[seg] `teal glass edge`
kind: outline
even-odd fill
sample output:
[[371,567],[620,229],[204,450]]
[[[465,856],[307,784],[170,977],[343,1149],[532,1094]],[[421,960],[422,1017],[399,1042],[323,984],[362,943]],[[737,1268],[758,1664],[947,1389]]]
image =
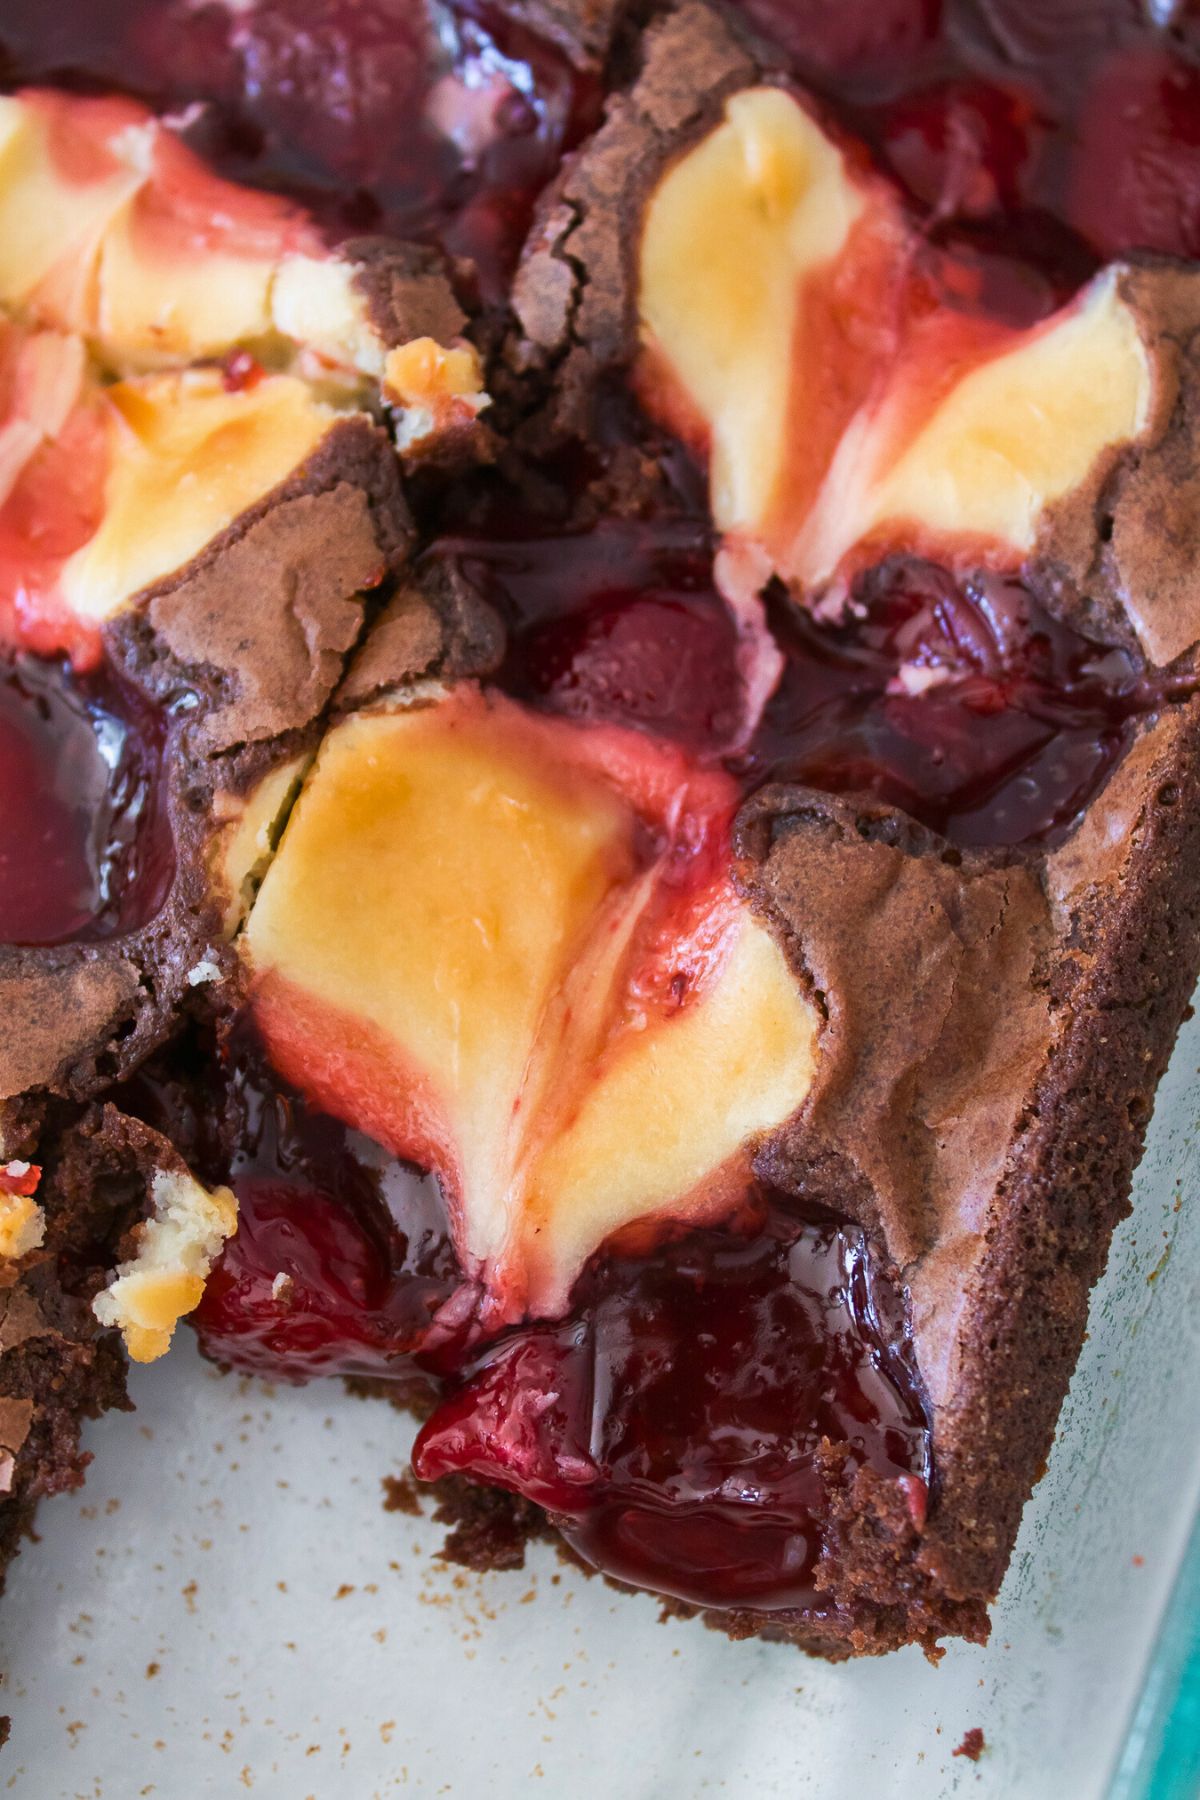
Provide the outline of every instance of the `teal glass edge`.
[[1197,1800],[1200,1795],[1200,1517],[1198,1513],[1108,1795],[1108,1800]]

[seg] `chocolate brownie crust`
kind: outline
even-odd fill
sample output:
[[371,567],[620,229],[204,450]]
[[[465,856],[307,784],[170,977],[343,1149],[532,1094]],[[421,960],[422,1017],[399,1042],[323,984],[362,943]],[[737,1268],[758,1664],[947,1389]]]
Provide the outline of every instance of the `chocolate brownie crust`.
[[0,1050],[0,1095],[16,1096],[39,1087],[61,1092],[94,1079],[95,1069],[114,1055],[133,1022],[143,988],[136,965],[119,951],[110,954],[102,945],[51,951],[0,948],[0,1003],[6,1023]]
[[[797,976],[809,989],[823,1019],[817,1080],[801,1115],[763,1154],[763,1171],[789,1189],[806,1191],[817,1168],[839,1166],[834,1186],[864,1194],[866,1211],[851,1209],[907,1270],[948,1249],[971,1209],[968,1196],[989,1194],[1003,1165],[1022,1097],[1043,1058],[1050,1033],[1045,966],[1051,946],[1048,905],[1032,870],[964,856],[888,807],[772,786],[755,794],[739,815],[735,851],[742,890],[787,944]],[[931,1390],[941,1333],[919,1303],[916,1324],[922,1363]],[[947,1269],[951,1289],[962,1270]]]
[[493,608],[479,595],[454,562],[432,555],[415,563],[371,629],[334,698],[337,713],[352,711],[398,693],[419,693],[423,683],[486,677],[497,670],[505,650],[504,628]]
[[73,1113],[56,1107],[42,1136],[48,1148],[37,1197],[45,1219],[45,1243],[18,1261],[0,1263],[0,1580],[31,1520],[38,1498],[79,1487],[90,1457],[79,1448],[81,1423],[107,1410],[126,1407],[125,1359],[116,1333],[100,1328],[91,1311],[91,1300],[106,1280],[114,1245],[141,1214],[152,1170],[174,1154],[151,1130],[109,1105],[91,1105]]
[[[987,1610],[1008,1565],[1024,1506],[1045,1466],[1061,1404],[1084,1339],[1090,1292],[1105,1267],[1113,1230],[1130,1209],[1129,1191],[1158,1084],[1200,970],[1200,700],[1153,724],[1080,827],[1084,843],[1072,842],[1046,860],[1038,941],[1052,918],[1059,934],[1053,955],[1039,954],[1034,970],[1037,1027],[1024,1041],[1022,1064],[1038,1049],[1033,1075],[1012,1091],[1020,1106],[992,1192],[972,1181],[963,1201],[977,1210],[974,1256],[939,1274],[958,1301],[952,1316],[936,1316],[930,1344],[928,1252],[900,1272],[912,1295],[918,1356],[932,1406],[934,1478],[927,1514],[910,1509],[902,1485],[861,1470],[849,1490],[830,1482],[832,1524],[817,1577],[830,1602],[819,1621],[772,1614],[707,1614],[708,1623],[731,1634],[782,1636],[823,1657],[879,1652],[916,1640],[932,1653],[940,1636],[987,1637]],[[875,1193],[877,1243],[888,1254],[887,1212]],[[863,1191],[847,1183],[840,1205],[856,1215]]]
[[1054,968],[1054,1004],[1062,1026],[1029,1100],[1026,1117],[989,1222],[986,1253],[968,1293],[952,1393],[944,1403],[937,1452],[939,1495],[918,1559],[948,1594],[994,1594],[1004,1573],[1025,1502],[1048,1457],[1057,1415],[1084,1338],[1090,1289],[1103,1271],[1113,1230],[1130,1209],[1129,1186],[1141,1153],[1157,1087],[1200,972],[1200,702],[1194,702],[1148,734],[1144,751],[1094,807],[1087,828],[1100,837],[1107,826],[1121,846],[1105,879],[1080,884],[1067,851],[1050,860],[1046,883],[1058,906],[1069,908],[1070,936]]
[[[307,726],[330,693],[341,669],[327,655],[334,640],[354,641],[344,622],[329,626],[338,603],[356,607],[359,626],[364,602],[355,590],[330,600],[321,565],[331,556],[349,577],[364,584],[400,567],[411,543],[411,525],[394,450],[384,431],[362,414],[333,423],[311,456],[210,543],[191,564],[145,591],[106,630],[106,643],[114,662],[152,698],[169,703],[182,692],[198,694],[206,722],[205,754],[236,748],[240,741],[233,729],[211,731],[209,720],[245,692],[268,695],[279,681],[276,707],[286,705],[290,682],[301,676],[300,703],[289,711],[287,729]],[[205,614],[205,628],[190,626],[185,615],[192,599]],[[308,668],[302,668],[291,619],[298,628]],[[270,613],[259,629],[254,613],[261,605]],[[302,576],[306,594],[297,608],[297,586]],[[280,571],[274,559],[282,549],[286,567]],[[235,551],[234,573],[224,573]],[[302,557],[320,558],[314,569]]]
[[732,22],[702,0],[685,0],[644,33],[641,69],[630,90],[611,99],[604,124],[545,196],[513,287],[513,308],[523,336],[511,351],[518,366],[562,366],[552,405],[567,406],[574,391],[588,388],[602,371],[628,363],[637,345],[636,262],[643,208],[664,167],[716,121],[727,96],[761,78],[765,67]]
[[384,346],[393,347],[425,336],[447,345],[463,332],[468,319],[456,295],[451,276],[439,254],[428,248],[379,237],[352,239],[343,248],[343,255],[355,264],[354,284],[366,305],[369,322]]
[[319,714],[362,627],[364,590],[377,586],[385,568],[364,492],[344,482],[334,489],[280,502],[186,581],[149,601],[145,619],[166,653],[211,694],[205,716],[191,732],[191,747],[206,755],[224,753],[304,727]]

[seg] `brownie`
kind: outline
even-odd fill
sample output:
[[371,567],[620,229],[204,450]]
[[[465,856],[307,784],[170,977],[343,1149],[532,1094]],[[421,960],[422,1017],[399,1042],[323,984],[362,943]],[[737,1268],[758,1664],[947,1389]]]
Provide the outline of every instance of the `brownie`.
[[[1090,1288],[1102,1272],[1112,1231],[1124,1214],[1153,1099],[1200,966],[1200,923],[1190,893],[1200,842],[1180,781],[1194,753],[1200,710],[1195,701],[1150,724],[1073,838],[1041,864],[977,869],[931,845],[915,846],[905,822],[844,808],[834,830],[853,870],[840,880],[827,853],[814,883],[810,839],[829,843],[831,802],[770,790],[751,802],[742,817],[743,880],[784,932],[829,1012],[833,1053],[800,1130],[769,1150],[776,1179],[829,1190],[871,1229],[902,1269],[931,1417],[936,1477],[927,1517],[919,1522],[860,1475],[823,1571],[832,1605],[819,1648],[858,1652],[949,1633],[986,1637],[986,1606],[1001,1584],[1025,1501],[1046,1463],[1060,1406],[1084,1337]],[[899,979],[916,1002],[912,1013],[894,1003]],[[749,1617],[720,1622],[735,1630],[753,1625]]]
[[[639,62],[627,86],[610,96],[603,126],[564,167],[543,198],[513,286],[514,329],[504,350],[508,364],[530,380],[529,413],[517,427],[518,442],[539,454],[560,456],[570,444],[604,439],[606,406],[631,373],[638,351],[637,258],[646,206],[665,171],[718,122],[729,96],[755,86],[795,90],[779,52],[753,36],[741,14],[712,0],[683,0],[653,18],[638,45]],[[1140,444],[1103,455],[1077,489],[1046,509],[1030,560],[1034,586],[1052,608],[1109,642],[1136,641],[1150,665],[1165,666],[1188,656],[1197,640],[1191,546],[1198,508],[1195,454],[1199,385],[1200,269],[1177,260],[1142,253],[1117,266],[1118,292],[1134,314],[1153,373],[1153,419]],[[632,509],[663,504],[664,470],[655,431],[643,425],[648,454],[634,459],[634,489],[619,501]],[[817,116],[840,144],[839,128],[817,106]]]
[[[831,1475],[832,1517],[817,1580],[829,1601],[820,1618],[732,1611],[708,1616],[731,1635],[787,1636],[817,1654],[839,1657],[957,1634],[982,1640],[1026,1500],[1043,1467],[1113,1228],[1123,1215],[1152,1100],[1199,969],[1193,764],[1200,725],[1194,668],[1200,618],[1193,573],[1200,273],[1162,258],[1140,257],[1118,275],[1154,371],[1154,413],[1138,444],[1106,454],[1079,489],[1048,510],[1020,578],[1051,615],[1134,656],[1161,693],[1113,777],[1054,849],[963,852],[880,804],[774,784],[746,801],[736,826],[737,876],[748,901],[773,926],[824,1018],[821,1075],[800,1116],[761,1150],[758,1170],[776,1186],[857,1219],[904,1284],[931,1422],[935,1478],[927,1513],[916,1518],[901,1491],[862,1471],[847,1490]],[[631,85],[610,100],[604,124],[546,194],[513,291],[518,326],[506,354],[537,397],[521,429],[535,453],[594,438],[637,349],[634,259],[642,210],[661,172],[715,122],[729,93],[782,76],[776,59],[719,7],[685,2],[649,24]],[[507,1566],[530,1511],[488,1496],[477,1503],[452,1482],[456,1527],[448,1553],[475,1566]],[[656,504],[657,472],[642,471],[639,504]]]
[[[114,1407],[127,1408],[124,1355],[114,1333],[101,1329],[92,1313],[91,1300],[107,1278],[116,1243],[141,1212],[149,1173],[159,1158],[173,1159],[173,1152],[137,1121],[125,1118],[111,1105],[95,1104],[69,1110],[56,1105],[45,1129],[24,1147],[45,1157],[35,1195],[44,1219],[44,1241],[17,1261],[5,1260],[0,1298],[0,1459],[0,1575],[16,1551],[41,1497],[79,1487],[90,1457],[79,1448],[80,1424]],[[10,1135],[5,1149],[22,1146]]]
[[[779,1188],[860,1219],[899,1272],[910,1300],[914,1341],[930,1413],[935,1477],[926,1510],[868,1469],[843,1485],[834,1458],[829,1473],[830,1512],[816,1583],[824,1599],[818,1613],[707,1611],[705,1622],[735,1638],[762,1634],[833,1660],[919,1642],[932,1656],[946,1634],[986,1641],[989,1605],[1003,1580],[1025,1502],[1046,1464],[1060,1407],[1085,1334],[1090,1290],[1103,1270],[1113,1229],[1129,1211],[1129,1191],[1157,1086],[1200,968],[1200,911],[1193,898],[1200,846],[1195,806],[1200,703],[1192,703],[1148,728],[1072,840],[1037,866],[966,857],[887,808],[781,787],[760,792],[742,809],[737,838],[739,881],[785,941],[799,979],[815,993],[827,1021],[822,1079],[802,1115],[759,1152],[758,1171]],[[480,1569],[513,1567],[521,1542],[555,1522],[529,1502],[453,1478],[439,1486],[449,1559]],[[698,1609],[670,1600],[665,1610],[684,1617]]]
[[[1123,1216],[1154,1093],[1200,967],[1200,910],[1193,900],[1200,843],[1194,794],[1200,699],[1175,699],[1146,715],[1117,770],[1064,841],[1049,851],[962,850],[879,800],[772,783],[744,801],[734,828],[735,879],[752,908],[776,933],[822,1020],[820,1073],[801,1113],[762,1144],[754,1167],[774,1189],[859,1222],[903,1289],[931,1431],[934,1477],[927,1504],[868,1468],[846,1478],[833,1445],[826,1470],[829,1511],[816,1578],[819,1610],[711,1610],[707,1622],[735,1637],[765,1634],[834,1660],[917,1642],[933,1655],[946,1634],[983,1641],[1025,1502],[1043,1468],[1113,1228]],[[500,662],[497,616],[452,553],[421,558],[352,664],[336,702],[338,713],[442,695],[458,680],[493,677]],[[438,1485],[449,1558],[476,1568],[512,1568],[525,1538],[554,1527],[555,1516],[523,1500],[452,1477]]]
[[513,285],[512,304],[518,328],[506,352],[514,369],[534,376],[535,418],[525,431],[536,444],[596,434],[596,407],[605,379],[626,370],[637,347],[636,258],[643,209],[666,166],[717,120],[727,96],[764,78],[770,69],[769,53],[753,44],[738,21],[700,0],[689,0],[652,21],[638,45],[639,66],[627,89],[610,96],[603,125],[565,167],[543,197]]

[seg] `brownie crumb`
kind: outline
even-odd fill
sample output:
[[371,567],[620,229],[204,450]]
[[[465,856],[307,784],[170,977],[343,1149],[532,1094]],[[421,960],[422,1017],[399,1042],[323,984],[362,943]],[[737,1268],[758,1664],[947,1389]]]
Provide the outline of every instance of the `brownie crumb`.
[[966,1731],[960,1744],[952,1751],[952,1756],[957,1757],[962,1756],[973,1762],[977,1762],[986,1747],[984,1734],[981,1728],[976,1727]]
[[522,1569],[528,1540],[533,1537],[550,1535],[544,1513],[531,1503],[504,1490],[479,1487],[459,1478],[452,1477],[432,1485],[438,1502],[434,1517],[437,1522],[451,1527],[439,1559],[479,1572]]
[[422,1516],[422,1508],[420,1498],[414,1478],[407,1472],[399,1476],[388,1475],[381,1480],[384,1493],[383,1511],[390,1513],[399,1513],[411,1516]]

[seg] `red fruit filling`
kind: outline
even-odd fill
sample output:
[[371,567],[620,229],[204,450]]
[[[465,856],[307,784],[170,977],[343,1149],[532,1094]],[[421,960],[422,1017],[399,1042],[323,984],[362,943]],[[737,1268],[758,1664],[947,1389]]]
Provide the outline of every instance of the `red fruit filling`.
[[531,1497],[560,1517],[572,1546],[604,1572],[706,1605],[781,1608],[814,1605],[813,1575],[827,1529],[831,1488],[845,1488],[861,1468],[902,1479],[923,1503],[928,1475],[928,1432],[899,1293],[872,1260],[860,1231],[815,1208],[754,1190],[731,1224],[595,1256],[576,1285],[564,1320],[516,1328],[485,1348],[473,1319],[474,1289],[461,1286],[436,1185],[315,1108],[272,1075],[246,1033],[222,1057],[170,1050],[123,1088],[120,1103],[170,1135],[207,1181],[229,1180],[239,1197],[239,1220],[193,1317],[203,1350],[220,1363],[278,1379],[299,1380],[323,1373],[427,1382],[444,1396],[417,1443],[416,1468],[424,1479],[463,1470]]
[[16,1159],[0,1166],[0,1193],[15,1197],[29,1197],[35,1193],[39,1185],[42,1171],[40,1166]]
[[1183,61],[1165,48],[1137,45],[1110,57],[1094,80],[1081,113],[1078,146],[1072,162],[1068,206],[1073,218],[1101,257],[1109,257],[1127,245],[1192,257],[1200,256],[1200,67]]
[[511,692],[535,705],[594,721],[611,720],[677,738],[699,757],[720,758],[746,791],[781,778],[836,792],[865,791],[900,807],[958,844],[1050,844],[1063,836],[1127,748],[1136,718],[1192,691],[1193,677],[1147,676],[1131,653],[1095,642],[1050,616],[1018,579],[985,573],[959,584],[949,573],[911,558],[895,558],[858,578],[844,623],[823,622],[784,603],[773,609],[772,627],[786,659],[781,681],[748,745],[731,753],[731,729],[741,718],[732,623],[712,584],[711,552],[702,526],[607,520],[588,533],[523,540],[448,540],[429,554],[447,557],[500,611],[512,630],[512,646],[500,679]]
[[1103,784],[1130,742],[1137,718],[1195,691],[1194,674],[1146,674],[1130,652],[1093,641],[1050,615],[1019,579],[983,572],[960,583],[945,571],[916,560],[898,557],[860,577],[851,596],[859,616],[833,626],[783,607],[774,625],[786,654],[785,674],[737,771],[748,786],[783,778],[838,792],[866,791],[904,809],[958,845],[1052,845],[1060,840]]
[[650,525],[606,519],[591,532],[520,539],[450,539],[434,547],[433,556],[455,561],[471,584],[499,609],[509,630],[509,649],[499,682],[514,696],[585,721],[631,725],[674,740],[697,755],[711,755],[737,731],[743,702],[735,662],[736,638],[727,608],[713,587],[707,528],[687,522]]
[[860,1468],[925,1483],[929,1437],[895,1290],[870,1260],[861,1232],[790,1204],[756,1196],[740,1229],[702,1230],[640,1256],[602,1255],[584,1272],[564,1320],[520,1328],[484,1355],[421,1430],[413,1464],[424,1480],[461,1471],[528,1496],[554,1514],[569,1544],[606,1573],[697,1604],[720,1607],[801,1608],[820,1603],[812,1580],[828,1524],[830,1484],[846,1485]]
[[170,1136],[205,1180],[231,1184],[239,1202],[238,1229],[210,1277],[193,1321],[206,1354],[224,1364],[277,1379],[301,1381],[317,1375],[411,1376],[433,1318],[461,1283],[436,1183],[316,1108],[273,1076],[248,1034],[218,1056],[210,1049],[191,1063],[184,1048],[167,1053],[125,1086],[121,1103]]
[[102,669],[83,676],[65,664],[22,657],[0,666],[0,805],[5,823],[0,849],[0,942],[33,945],[93,940],[126,933],[148,922],[162,906],[174,872],[173,843],[159,779],[164,727],[156,714]]
[[[476,257],[493,294],[515,255],[536,194],[597,115],[601,85],[489,0],[293,0],[251,9],[189,0],[80,0],[67,11],[13,0],[0,27],[0,72],[7,84],[53,83],[128,90],[168,112],[196,108],[185,124],[190,141],[232,178],[289,192],[313,206],[339,234],[379,228],[438,238],[452,253]],[[1045,309],[1079,285],[1097,259],[1137,247],[1194,256],[1198,249],[1197,30],[1188,12],[1156,23],[1156,8],[1113,0],[735,0],[752,25],[779,45],[800,80],[823,95],[900,180],[938,233],[968,227],[964,253],[1042,271]]]
[[249,8],[188,0],[77,0],[69,14],[26,3],[8,6],[0,26],[0,70],[9,85],[44,83],[128,91],[164,112],[180,113],[186,139],[230,179],[287,193],[309,206],[337,237],[378,230],[438,240],[450,254],[472,257],[493,298],[515,261],[537,193],[554,172],[562,152],[596,121],[599,81],[573,67],[565,54],[484,0],[286,0]]
[[938,41],[947,7],[942,0],[805,0],[737,0],[738,7],[758,29],[776,41],[798,67],[852,80],[866,73],[901,75],[931,52]]

